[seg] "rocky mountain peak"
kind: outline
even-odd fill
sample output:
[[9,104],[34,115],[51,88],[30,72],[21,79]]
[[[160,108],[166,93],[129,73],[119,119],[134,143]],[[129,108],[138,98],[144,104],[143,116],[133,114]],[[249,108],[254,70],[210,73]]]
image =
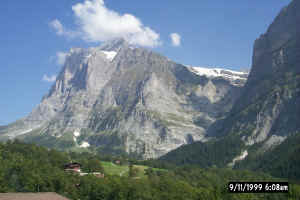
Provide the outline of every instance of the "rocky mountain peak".
[[[295,40],[296,37],[299,37],[300,29],[300,11],[300,0],[293,0],[289,5],[282,9],[280,13],[269,27],[266,33],[261,35],[255,42],[254,47],[252,63],[253,63],[252,69],[250,74],[248,83],[251,84],[256,81],[270,76],[278,71],[279,62],[284,62],[285,56],[286,45],[291,42]],[[277,63],[266,63],[267,59],[270,61],[274,58],[271,57],[274,56],[274,52],[279,52],[278,59]],[[261,67],[262,64],[266,67]],[[262,63],[264,61],[265,63]]]
[[101,50],[106,51],[114,51],[118,52],[121,48],[128,48],[130,46],[128,42],[124,39],[120,38],[122,39],[117,39],[106,42],[103,43],[100,47]]
[[147,49],[131,46],[123,39],[106,42],[99,47],[89,48],[72,48],[67,56],[65,64],[50,91],[32,113],[17,124],[13,124],[1,132],[4,138],[12,138],[17,137],[26,141],[46,144],[50,147],[62,149],[94,147],[101,151],[112,153],[124,152],[144,158],[156,158],[181,145],[205,139],[206,130],[216,119],[226,115],[241,92],[241,87],[233,84],[225,76],[240,77],[233,75],[238,73],[222,70],[222,76],[215,78],[197,75],[185,66],[171,61],[165,57]]

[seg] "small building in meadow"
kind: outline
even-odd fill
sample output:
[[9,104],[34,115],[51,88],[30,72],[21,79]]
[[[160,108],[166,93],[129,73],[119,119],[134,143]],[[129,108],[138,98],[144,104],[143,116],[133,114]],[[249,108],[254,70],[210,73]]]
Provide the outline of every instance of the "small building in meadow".
[[82,165],[79,163],[74,162],[72,163],[71,163],[64,165],[64,170],[67,172],[74,172],[79,174],[80,176],[93,175],[99,178],[104,178],[104,174],[100,172],[95,172],[85,173],[81,171],[81,169]]
[[67,171],[80,173],[81,171],[81,164],[79,163],[73,162],[75,163],[71,163],[64,165],[64,170]]

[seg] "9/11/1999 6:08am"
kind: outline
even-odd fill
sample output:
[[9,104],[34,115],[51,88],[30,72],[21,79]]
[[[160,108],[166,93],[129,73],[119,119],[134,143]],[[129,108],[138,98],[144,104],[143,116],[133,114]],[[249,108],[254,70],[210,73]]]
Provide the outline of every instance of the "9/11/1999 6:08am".
[[231,193],[288,193],[289,187],[288,182],[229,182],[228,185],[228,192]]

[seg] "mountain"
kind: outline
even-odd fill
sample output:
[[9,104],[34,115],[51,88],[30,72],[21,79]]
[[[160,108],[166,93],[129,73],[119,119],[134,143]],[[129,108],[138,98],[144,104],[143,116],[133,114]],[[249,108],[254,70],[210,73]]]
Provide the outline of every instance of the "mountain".
[[[261,35],[254,43],[253,63],[252,68],[247,81],[243,89],[242,94],[237,100],[229,114],[225,118],[214,123],[207,132],[209,136],[217,138],[207,143],[200,142],[185,146],[166,155],[163,159],[181,164],[186,163],[198,164],[204,166],[218,165],[219,166],[232,166],[242,160],[250,158],[253,162],[251,165],[256,166],[270,165],[264,168],[270,168],[277,161],[267,162],[262,162],[270,156],[275,154],[280,148],[282,156],[283,154],[296,156],[299,151],[299,147],[294,143],[285,144],[284,140],[294,138],[298,141],[297,136],[300,132],[300,56],[300,1],[294,0],[288,6],[283,9],[270,26],[265,34]],[[199,157],[193,159],[196,154]],[[261,158],[259,164],[257,158]],[[259,167],[253,167],[256,171]],[[239,166],[246,166],[242,164]]]
[[[220,134],[238,133],[244,135],[243,139],[248,145],[264,141],[269,143],[265,145],[272,145],[273,143],[282,141],[288,135],[299,131],[300,126],[298,126],[299,106],[297,102],[299,102],[299,76],[300,70],[299,66],[300,60],[299,51],[300,45],[299,41],[300,29],[298,25],[300,21],[300,1],[293,1],[290,5],[282,10],[268,29],[266,33],[262,35],[254,42],[253,65],[247,82],[243,94],[232,109],[231,115],[224,124],[227,128],[217,132]],[[237,118],[239,123],[232,123]]]
[[146,49],[132,46],[123,40],[113,40],[98,47],[85,49],[77,48],[72,48],[68,54],[65,64],[48,94],[44,96],[40,104],[26,117],[0,129],[0,140],[18,138],[28,142],[33,142],[50,147],[67,150],[79,148],[86,148],[113,153],[126,153],[143,158],[156,158],[184,144],[208,140],[205,136],[207,128],[218,119],[224,118],[240,94],[241,89],[246,81],[247,73],[242,73],[225,70],[217,70],[220,75],[212,76],[206,73],[199,74],[198,68],[185,66],[171,61],[165,57]]

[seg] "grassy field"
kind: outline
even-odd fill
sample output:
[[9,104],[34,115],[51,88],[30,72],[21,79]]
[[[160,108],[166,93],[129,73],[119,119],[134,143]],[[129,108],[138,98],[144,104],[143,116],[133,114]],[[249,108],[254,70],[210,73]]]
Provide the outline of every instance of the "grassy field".
[[149,168],[148,166],[138,165],[133,165],[133,168],[137,168],[138,170],[138,172],[137,177],[144,178],[146,177],[145,172],[145,170]]
[[[127,176],[128,178],[129,172],[129,166],[127,165],[117,165],[111,162],[109,162],[101,161],[102,165],[106,174],[110,175]],[[138,169],[138,173],[137,177],[144,178],[146,178],[145,171],[145,170],[149,168],[148,166],[140,165],[133,165],[133,168],[137,168]],[[152,170],[157,171],[166,171],[163,169],[157,169],[155,168]]]
[[128,171],[129,169],[128,165],[117,165],[111,162],[107,162],[103,161],[101,162],[105,172],[106,173],[110,175],[117,175],[122,176],[126,174],[127,175],[128,175]]

